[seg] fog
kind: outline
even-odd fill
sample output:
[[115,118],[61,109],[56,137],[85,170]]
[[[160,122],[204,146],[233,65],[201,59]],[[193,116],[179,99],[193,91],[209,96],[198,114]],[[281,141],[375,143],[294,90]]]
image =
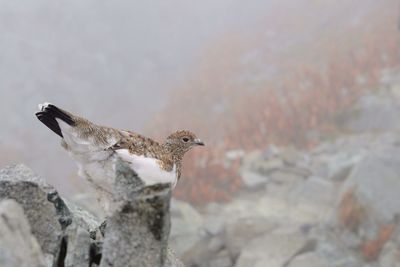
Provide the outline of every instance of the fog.
[[87,183],[77,175],[77,166],[60,145],[60,138],[34,117],[39,103],[49,102],[98,124],[138,132],[161,141],[170,133],[179,129],[190,129],[208,145],[201,149],[194,149],[185,156],[182,177],[173,192],[171,246],[188,267],[248,267],[252,266],[309,267],[398,266],[400,246],[399,236],[400,192],[400,64],[399,5],[398,0],[282,0],[203,0],[100,1],[88,0],[58,1],[51,0],[17,1],[0,0],[0,168],[10,164],[24,163],[58,189],[61,195],[96,213],[95,201]]
[[[101,124],[140,132],[148,120],[156,111],[160,111],[168,98],[169,91],[183,80],[187,69],[198,60],[204,47],[220,34],[233,28],[251,26],[265,11],[271,3],[267,1],[257,1],[250,5],[244,5],[239,1],[203,1],[199,2],[177,1],[119,1],[115,2],[103,1],[55,1],[0,1],[0,53],[1,57],[0,72],[0,110],[2,114],[0,133],[0,144],[3,149],[2,165],[19,160],[33,166],[40,173],[61,184],[68,177],[64,174],[75,167],[59,148],[57,137],[50,134],[38,122],[34,116],[38,104],[46,101],[56,104]],[[56,164],[60,169],[52,168]],[[45,159],[42,154],[49,155]]]

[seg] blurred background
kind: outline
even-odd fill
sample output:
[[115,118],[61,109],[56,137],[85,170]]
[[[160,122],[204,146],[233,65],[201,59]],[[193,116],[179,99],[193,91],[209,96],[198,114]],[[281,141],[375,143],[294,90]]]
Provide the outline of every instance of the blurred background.
[[361,266],[400,267],[400,261],[400,37],[400,3],[395,0],[256,0],[246,3],[240,0],[166,1],[98,1],[88,0],[56,1],[0,1],[0,167],[19,162],[25,163],[57,188],[62,195],[96,212],[95,202],[85,181],[76,175],[77,168],[59,144],[59,138],[40,123],[34,115],[38,103],[50,102],[99,124],[136,131],[161,140],[176,129],[191,129],[208,145],[203,149],[195,149],[186,156],[182,178],[173,194],[171,246],[189,267],[261,267],[268,266],[292,267]]

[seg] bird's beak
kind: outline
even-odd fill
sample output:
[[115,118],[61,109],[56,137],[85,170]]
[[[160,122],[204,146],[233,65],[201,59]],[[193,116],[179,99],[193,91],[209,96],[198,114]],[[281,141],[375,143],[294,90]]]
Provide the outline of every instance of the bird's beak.
[[204,142],[203,142],[199,139],[195,139],[194,141],[195,145],[204,146],[205,146]]

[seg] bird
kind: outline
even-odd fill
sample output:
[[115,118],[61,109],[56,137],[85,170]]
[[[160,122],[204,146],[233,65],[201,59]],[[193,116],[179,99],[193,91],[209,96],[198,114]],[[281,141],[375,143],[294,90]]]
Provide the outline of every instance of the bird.
[[206,145],[194,133],[188,130],[179,130],[171,134],[161,143],[132,131],[122,130],[95,124],[84,118],[77,116],[50,103],[39,104],[39,111],[34,114],[40,121],[61,138],[61,145],[77,163],[79,176],[83,177],[94,187],[101,206],[106,214],[110,212],[113,183],[115,179],[115,166],[118,158],[124,161],[138,176],[144,186],[150,186],[156,184],[170,184],[173,190],[182,174],[182,161],[185,153],[197,146]]

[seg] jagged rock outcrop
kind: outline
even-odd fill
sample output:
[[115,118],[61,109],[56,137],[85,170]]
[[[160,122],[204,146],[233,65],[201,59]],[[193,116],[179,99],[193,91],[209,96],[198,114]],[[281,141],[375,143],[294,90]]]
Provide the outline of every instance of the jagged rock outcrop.
[[22,208],[18,203],[13,200],[4,200],[0,202],[0,266],[5,267],[17,266],[20,267],[45,267],[46,265],[41,249],[36,239],[32,234],[30,226]]
[[112,215],[108,218],[103,249],[103,255],[100,267],[122,266],[131,267],[147,267],[165,266],[167,254],[168,240],[170,228],[169,205],[171,195],[169,185],[157,185],[138,189],[133,185],[138,179],[137,175],[129,168],[120,163],[117,167],[117,172],[114,190],[114,205],[115,209]]
[[[117,176],[115,186],[114,211],[105,223],[101,223],[98,219],[86,211],[69,202],[62,199],[54,188],[32,172],[29,168],[20,164],[0,170],[0,248],[0,267],[26,266],[51,267],[89,267],[102,266],[127,267],[131,266],[172,267],[183,267],[182,263],[178,260],[168,246],[168,240],[170,229],[170,219],[169,206],[171,194],[169,186],[165,185],[157,185],[150,187],[143,187],[135,173],[121,163],[117,168]],[[101,233],[105,234],[104,239]]]
[[47,261],[56,264],[61,251],[63,236],[63,231],[71,222],[71,218],[68,209],[62,209],[63,203],[56,190],[51,186],[47,184],[39,177],[33,173],[30,169],[25,166],[20,164],[0,170],[0,199],[13,199],[21,205],[32,229],[32,232],[38,241]]

